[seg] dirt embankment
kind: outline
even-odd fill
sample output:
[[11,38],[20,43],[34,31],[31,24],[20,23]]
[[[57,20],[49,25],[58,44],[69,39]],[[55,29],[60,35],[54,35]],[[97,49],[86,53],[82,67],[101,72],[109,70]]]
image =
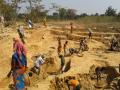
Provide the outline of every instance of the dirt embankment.
[[[32,57],[37,54],[45,54],[53,58],[54,58],[54,64],[44,65],[43,64],[41,76],[34,75],[31,79],[32,85],[27,89],[31,90],[68,90],[66,89],[67,87],[65,82],[64,84],[64,78],[67,78],[67,76],[74,76],[80,81],[82,90],[97,90],[94,86],[94,85],[96,82],[96,80],[91,80],[91,78],[89,72],[90,68],[93,64],[99,66],[103,65],[102,66],[106,65],[105,61],[106,62],[111,66],[118,66],[118,65],[120,61],[120,53],[118,52],[104,52],[106,51],[106,47],[102,42],[94,40],[89,41],[88,46],[90,47],[89,50],[84,52],[82,57],[77,56],[76,54],[69,57],[65,57],[66,63],[71,59],[71,67],[69,71],[65,73],[56,75],[52,75],[48,73],[52,72],[53,73],[58,71],[60,67],[60,59],[58,58],[57,51],[57,41],[56,37],[60,36],[64,38],[63,40],[62,38],[62,45],[64,44],[67,39],[66,38],[66,32],[65,32],[62,30],[57,29],[59,30],[54,29],[51,25],[51,27],[45,28],[39,28],[31,30],[25,30],[26,40],[25,39],[26,43],[25,46],[26,46],[28,53],[27,55],[28,59],[28,66],[30,69],[33,65],[33,61]],[[12,38],[14,37],[18,37],[18,35],[15,29],[17,27],[5,28],[6,32],[0,34],[0,52],[1,50],[0,59],[0,66],[1,64],[0,71],[0,90],[9,90],[8,85],[13,82],[12,81],[11,79],[7,79],[5,78],[7,74],[10,69],[10,64],[12,52]],[[78,47],[79,47],[79,43],[77,39],[76,41],[77,37],[78,39],[80,38],[79,31],[76,30],[74,34],[73,34],[70,36],[74,39],[69,39],[69,44],[68,46],[73,48]],[[58,83],[60,83],[59,87],[55,81],[56,77],[58,77],[59,78]],[[45,73],[44,72],[44,71],[48,72],[47,74]],[[84,33],[83,35],[80,36],[84,36]],[[100,39],[99,35],[98,36]],[[51,84],[50,82],[51,80]]]

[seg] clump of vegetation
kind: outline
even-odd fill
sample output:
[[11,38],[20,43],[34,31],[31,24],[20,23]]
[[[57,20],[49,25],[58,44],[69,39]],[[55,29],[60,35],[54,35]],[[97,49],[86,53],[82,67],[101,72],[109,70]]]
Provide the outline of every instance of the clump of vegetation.
[[[29,16],[27,17],[31,19],[31,20],[35,22],[42,21],[43,18],[46,17],[51,20],[76,20],[83,23],[88,23],[92,22],[96,23],[107,22],[119,22],[120,20],[120,12],[118,13],[116,12],[118,11],[110,6],[107,8],[104,14],[94,13],[96,14],[88,15],[87,13],[83,13],[79,15],[77,14],[77,10],[71,8],[67,8],[61,7],[60,6],[53,3],[52,5],[51,3],[52,7],[48,10],[45,10],[45,6],[41,4],[42,0],[0,0],[0,15],[3,15],[4,16],[6,20],[11,20],[15,21],[17,20],[21,20],[25,18],[25,16]],[[25,9],[26,7],[26,11],[22,13],[21,14],[20,10],[23,9],[23,8],[21,4],[26,4],[24,3],[28,3],[24,8]],[[54,10],[53,14],[49,15],[47,13],[52,10]]]

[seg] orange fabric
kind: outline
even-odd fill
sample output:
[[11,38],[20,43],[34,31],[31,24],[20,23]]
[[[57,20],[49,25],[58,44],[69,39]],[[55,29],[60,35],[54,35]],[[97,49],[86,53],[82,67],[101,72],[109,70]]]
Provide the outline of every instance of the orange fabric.
[[16,73],[20,74],[24,74],[26,71],[26,67],[22,66],[24,67],[21,67],[21,69],[16,70]]
[[70,80],[69,83],[71,86],[77,86],[79,84],[78,80]]
[[28,86],[30,86],[30,81],[29,77],[25,72],[24,77],[25,85]]

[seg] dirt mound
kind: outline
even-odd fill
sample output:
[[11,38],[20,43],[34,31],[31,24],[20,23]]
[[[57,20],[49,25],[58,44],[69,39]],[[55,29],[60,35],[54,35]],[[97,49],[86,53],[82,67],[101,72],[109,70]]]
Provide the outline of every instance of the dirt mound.
[[[50,90],[69,90],[68,85],[66,82],[66,80],[69,80],[69,77],[75,77],[75,79],[79,81],[81,90],[97,90],[97,89],[101,90],[105,89],[103,90],[119,90],[120,88],[120,77],[118,73],[115,69],[114,67],[108,66],[103,66],[105,71],[105,72],[98,73],[102,75],[99,76],[101,77],[97,77],[96,68],[100,67],[98,66],[91,66],[90,71],[87,75],[87,73],[81,74],[80,73],[78,74],[66,76],[63,77],[57,76],[50,81],[51,85],[50,83]],[[94,71],[93,69],[94,67]],[[96,79],[98,78],[98,80]]]
[[[77,74],[77,75],[72,76],[72,77],[75,77],[79,82],[81,87],[81,90],[95,90],[95,88],[94,88],[94,82],[90,79],[90,76],[88,74]],[[51,82],[51,85],[50,85],[50,90],[69,90],[69,88],[68,88],[67,83],[65,82],[67,78],[68,79],[69,76],[67,76],[63,78],[60,78],[60,77],[55,77],[53,80],[50,81]],[[86,86],[88,86],[86,87]],[[71,76],[70,77],[71,77]]]

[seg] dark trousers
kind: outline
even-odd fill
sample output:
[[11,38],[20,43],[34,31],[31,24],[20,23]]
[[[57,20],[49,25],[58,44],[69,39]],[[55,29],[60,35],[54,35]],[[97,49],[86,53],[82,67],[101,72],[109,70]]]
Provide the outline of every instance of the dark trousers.
[[80,90],[80,85],[77,85],[75,90]]
[[39,75],[40,73],[40,68],[39,68],[35,66],[32,68],[31,67],[31,71],[36,74]]
[[25,36],[21,34],[19,34],[19,36],[21,40],[23,43],[24,45],[25,43],[24,38]]

